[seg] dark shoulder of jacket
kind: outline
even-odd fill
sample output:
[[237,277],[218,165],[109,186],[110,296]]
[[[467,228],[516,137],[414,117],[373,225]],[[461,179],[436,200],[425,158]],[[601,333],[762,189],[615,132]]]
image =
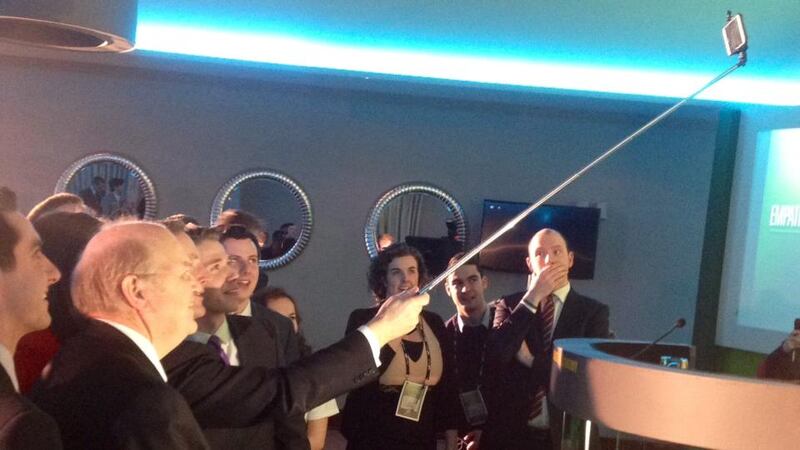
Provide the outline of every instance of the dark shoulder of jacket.
[[505,295],[491,302],[490,302],[489,306],[495,308],[499,306],[505,306],[508,310],[513,310],[520,301],[526,292],[527,291],[521,291],[511,294]]
[[266,332],[273,338],[277,337],[277,333],[275,325],[267,319],[260,319],[252,317],[233,315],[227,316],[229,328],[234,339],[239,337],[252,327],[257,327],[259,331]]
[[350,314],[348,318],[345,334],[348,334],[357,328],[367,323],[376,315],[378,310],[378,305],[368,308],[354,309]]
[[608,309],[607,305],[593,298],[589,297],[583,295],[571,288],[570,292],[575,294],[574,298],[580,302],[586,307],[594,311],[604,309]]

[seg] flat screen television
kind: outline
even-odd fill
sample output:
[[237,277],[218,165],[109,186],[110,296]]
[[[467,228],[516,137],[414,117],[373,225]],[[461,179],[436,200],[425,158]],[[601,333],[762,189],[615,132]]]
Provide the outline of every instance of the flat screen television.
[[[486,269],[516,273],[529,273],[526,263],[528,243],[534,234],[544,228],[551,228],[560,232],[567,240],[574,255],[574,263],[570,273],[571,279],[593,279],[594,273],[600,211],[598,208],[552,205],[545,204],[536,209],[525,219],[479,253],[480,266]],[[490,236],[510,220],[529,206],[529,203],[524,203],[490,200],[484,200],[483,215],[481,231],[481,242]]]

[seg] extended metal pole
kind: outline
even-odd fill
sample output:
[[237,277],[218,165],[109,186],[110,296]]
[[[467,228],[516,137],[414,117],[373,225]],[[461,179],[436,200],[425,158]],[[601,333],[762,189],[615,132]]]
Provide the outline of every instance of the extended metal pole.
[[670,115],[676,110],[714,84],[746,63],[746,55],[741,52],[739,61],[696,91],[660,114],[642,127],[606,151],[579,171],[575,173],[515,217],[477,246],[468,252],[457,262],[421,288],[420,293],[426,293],[442,282],[470,259],[520,222],[536,209],[586,173],[598,164],[606,159],[658,123]]

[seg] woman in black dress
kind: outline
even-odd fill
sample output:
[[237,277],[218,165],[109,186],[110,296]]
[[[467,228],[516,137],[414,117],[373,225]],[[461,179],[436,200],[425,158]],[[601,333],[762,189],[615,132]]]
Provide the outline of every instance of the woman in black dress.
[[[342,431],[348,441],[347,450],[435,450],[437,433],[443,433],[447,450],[455,450],[458,403],[455,389],[450,379],[453,362],[452,344],[447,337],[443,321],[437,314],[423,310],[418,327],[408,335],[390,342],[381,349],[380,356],[381,363],[379,379],[350,393],[344,409]],[[378,303],[371,308],[354,310],[350,315],[347,326],[347,334],[368,322],[376,313],[381,302],[391,296],[410,288],[418,287],[427,277],[424,261],[417,250],[405,244],[394,244],[383,251],[371,262],[368,278],[370,288]],[[404,389],[406,393],[424,391],[422,399],[406,396],[401,400],[401,393]]]

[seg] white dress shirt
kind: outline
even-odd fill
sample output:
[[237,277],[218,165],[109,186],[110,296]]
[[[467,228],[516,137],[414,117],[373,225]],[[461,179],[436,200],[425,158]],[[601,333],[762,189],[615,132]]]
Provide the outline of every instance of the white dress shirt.
[[0,345],[0,364],[7,374],[10,379],[15,391],[19,392],[19,386],[15,371],[15,366],[14,362],[13,357],[9,350],[2,345]]

